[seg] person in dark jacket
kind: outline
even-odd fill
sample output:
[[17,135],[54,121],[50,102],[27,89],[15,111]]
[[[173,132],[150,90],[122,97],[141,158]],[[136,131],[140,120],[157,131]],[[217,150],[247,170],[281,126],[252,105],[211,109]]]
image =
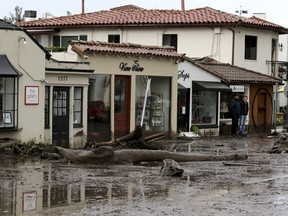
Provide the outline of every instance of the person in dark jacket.
[[244,96],[242,101],[240,103],[240,122],[239,135],[244,135],[245,129],[245,125],[248,113],[249,108],[247,100],[248,100],[248,96]]
[[230,113],[232,121],[231,134],[232,136],[237,137],[237,134],[238,124],[240,113],[240,109],[239,96],[237,93],[234,97],[234,98],[231,102],[229,107],[230,109]]

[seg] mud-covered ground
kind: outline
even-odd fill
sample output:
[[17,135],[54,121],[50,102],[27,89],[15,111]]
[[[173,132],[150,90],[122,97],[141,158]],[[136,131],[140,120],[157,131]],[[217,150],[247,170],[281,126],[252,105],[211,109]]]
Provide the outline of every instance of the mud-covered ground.
[[272,148],[275,139],[260,138],[256,136],[250,136],[237,139],[229,137],[206,138],[193,141],[188,140],[179,142],[175,151],[185,151],[194,154],[206,154],[247,153],[249,157],[247,161],[238,161],[232,166],[225,165],[221,162],[199,162],[179,163],[185,171],[182,177],[161,177],[159,174],[161,163],[149,163],[134,165],[96,166],[74,165],[59,161],[30,161],[2,160],[0,168],[0,215],[40,215],[44,216],[51,215],[56,216],[129,215],[133,216],[156,215],[173,215],[178,216],[185,215],[257,215],[261,216],[268,215],[274,215],[281,216],[288,215],[288,154],[270,154],[266,152]]

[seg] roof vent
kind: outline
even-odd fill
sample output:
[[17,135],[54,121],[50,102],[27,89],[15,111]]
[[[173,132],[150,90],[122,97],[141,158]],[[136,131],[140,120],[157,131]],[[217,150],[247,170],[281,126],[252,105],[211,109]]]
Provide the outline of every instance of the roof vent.
[[27,21],[31,21],[36,19],[37,15],[37,11],[31,10],[25,10],[24,15],[24,20]]

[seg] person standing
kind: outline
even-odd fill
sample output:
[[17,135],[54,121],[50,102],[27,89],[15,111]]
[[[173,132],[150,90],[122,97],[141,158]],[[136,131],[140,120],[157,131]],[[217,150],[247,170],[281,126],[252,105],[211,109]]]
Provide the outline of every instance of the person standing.
[[246,121],[248,113],[249,108],[248,103],[248,96],[245,95],[243,98],[243,99],[240,103],[240,122],[239,135],[243,136],[245,132]]
[[240,109],[239,96],[237,93],[234,97],[234,98],[231,102],[229,107],[230,109],[230,113],[232,121],[231,134],[232,136],[237,137],[237,134],[238,124],[240,113]]

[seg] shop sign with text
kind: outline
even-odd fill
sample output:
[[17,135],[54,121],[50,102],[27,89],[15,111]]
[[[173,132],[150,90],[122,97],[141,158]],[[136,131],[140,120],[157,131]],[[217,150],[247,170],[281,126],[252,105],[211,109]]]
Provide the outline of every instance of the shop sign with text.
[[121,62],[119,65],[120,72],[121,71],[129,71],[138,72],[142,72],[144,71],[144,67],[141,67],[139,61],[140,60],[132,60],[135,61],[131,64],[126,63],[128,62]]

